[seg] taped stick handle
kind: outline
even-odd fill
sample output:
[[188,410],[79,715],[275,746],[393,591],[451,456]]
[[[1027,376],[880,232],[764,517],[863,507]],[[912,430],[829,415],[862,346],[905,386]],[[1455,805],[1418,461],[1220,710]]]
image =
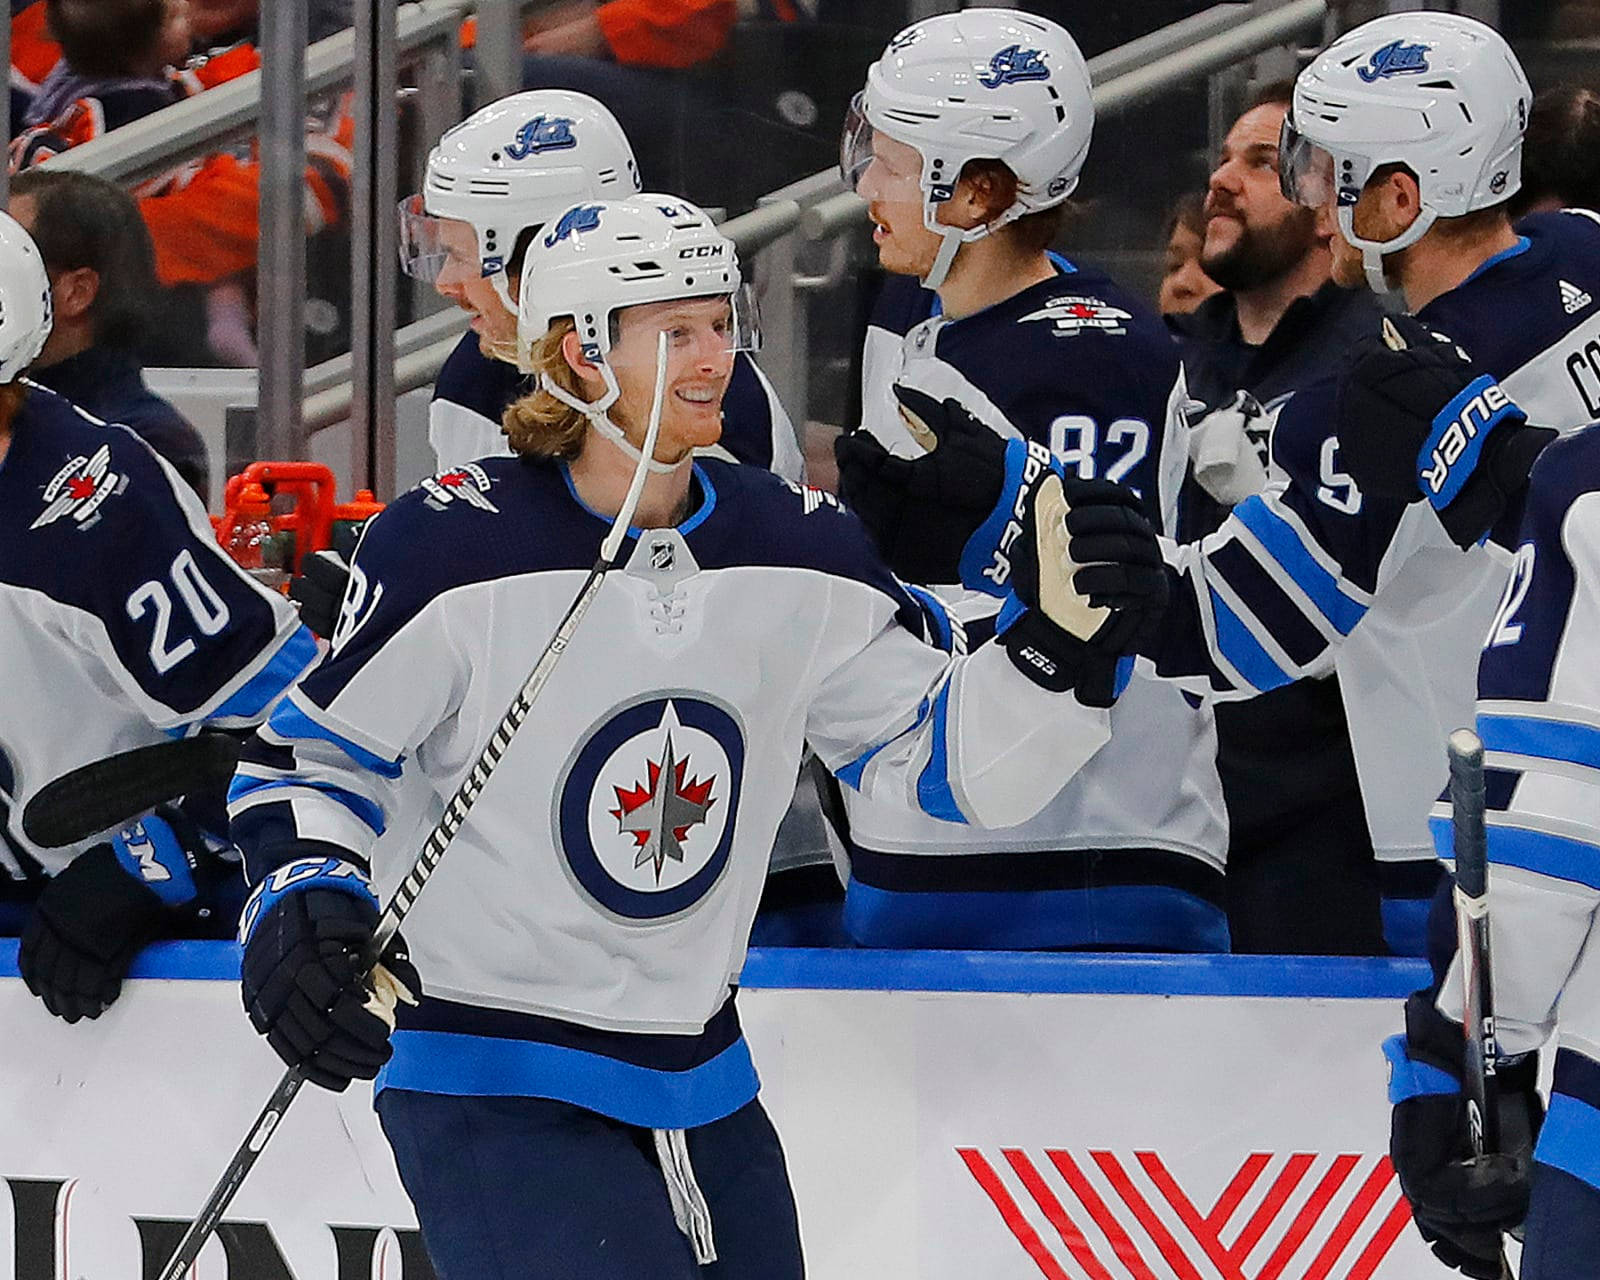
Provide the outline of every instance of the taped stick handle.
[[1453,818],[1453,848],[1456,864],[1456,883],[1469,898],[1480,899],[1487,895],[1487,841],[1485,823],[1484,749],[1481,741],[1471,729],[1459,729],[1448,735],[1450,790]]

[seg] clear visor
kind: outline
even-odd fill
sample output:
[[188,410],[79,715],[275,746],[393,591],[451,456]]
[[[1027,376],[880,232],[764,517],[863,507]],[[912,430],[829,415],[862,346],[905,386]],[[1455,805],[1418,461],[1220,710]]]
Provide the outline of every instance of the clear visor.
[[1296,204],[1312,208],[1322,208],[1330,203],[1334,189],[1334,161],[1330,152],[1301,135],[1295,127],[1291,117],[1286,116],[1280,133],[1279,150],[1279,175],[1281,191],[1285,198]]
[[401,267],[406,275],[432,285],[447,275],[479,277],[490,273],[484,271],[476,229],[469,223],[458,219],[432,216],[424,210],[422,196],[414,193],[398,204],[399,233],[398,244]]
[[868,200],[919,203],[923,201],[921,186],[921,155],[914,147],[891,138],[875,129],[863,111],[864,95],[859,91],[853,99],[846,117],[840,145],[840,173],[848,188]]
[[668,362],[695,361],[720,363],[739,351],[754,352],[760,348],[760,326],[754,291],[744,282],[732,294],[692,297],[626,307],[615,314],[613,339],[606,360],[616,368],[655,367],[659,334],[666,334]]

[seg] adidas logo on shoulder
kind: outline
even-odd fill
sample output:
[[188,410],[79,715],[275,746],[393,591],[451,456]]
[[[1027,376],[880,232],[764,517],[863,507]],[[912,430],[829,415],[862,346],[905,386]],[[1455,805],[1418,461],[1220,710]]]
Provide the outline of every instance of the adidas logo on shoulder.
[[1593,299],[1589,293],[1563,279],[1559,281],[1560,295],[1565,311],[1568,315],[1573,315],[1582,309],[1591,305]]

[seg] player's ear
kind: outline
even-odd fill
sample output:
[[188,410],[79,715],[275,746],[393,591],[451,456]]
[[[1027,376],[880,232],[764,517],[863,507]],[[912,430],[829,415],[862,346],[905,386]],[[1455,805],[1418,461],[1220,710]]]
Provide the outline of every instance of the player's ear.
[[52,300],[55,314],[61,318],[77,319],[85,315],[92,307],[98,295],[100,280],[98,272],[89,267],[80,267],[58,273],[53,285]]
[[603,383],[603,378],[597,366],[584,356],[581,341],[576,331],[570,331],[564,335],[561,346],[562,355],[578,377],[585,382],[598,385]]

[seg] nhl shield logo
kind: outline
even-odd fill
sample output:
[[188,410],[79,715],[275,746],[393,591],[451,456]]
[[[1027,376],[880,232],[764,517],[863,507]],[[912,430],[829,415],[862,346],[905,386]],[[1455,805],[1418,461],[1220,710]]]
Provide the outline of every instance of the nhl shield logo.
[[745,754],[744,735],[731,712],[699,695],[684,693],[652,698],[612,712],[582,740],[556,791],[556,843],[572,876],[585,895],[608,913],[625,920],[655,922],[694,908],[720,879],[728,864],[738,811]]

